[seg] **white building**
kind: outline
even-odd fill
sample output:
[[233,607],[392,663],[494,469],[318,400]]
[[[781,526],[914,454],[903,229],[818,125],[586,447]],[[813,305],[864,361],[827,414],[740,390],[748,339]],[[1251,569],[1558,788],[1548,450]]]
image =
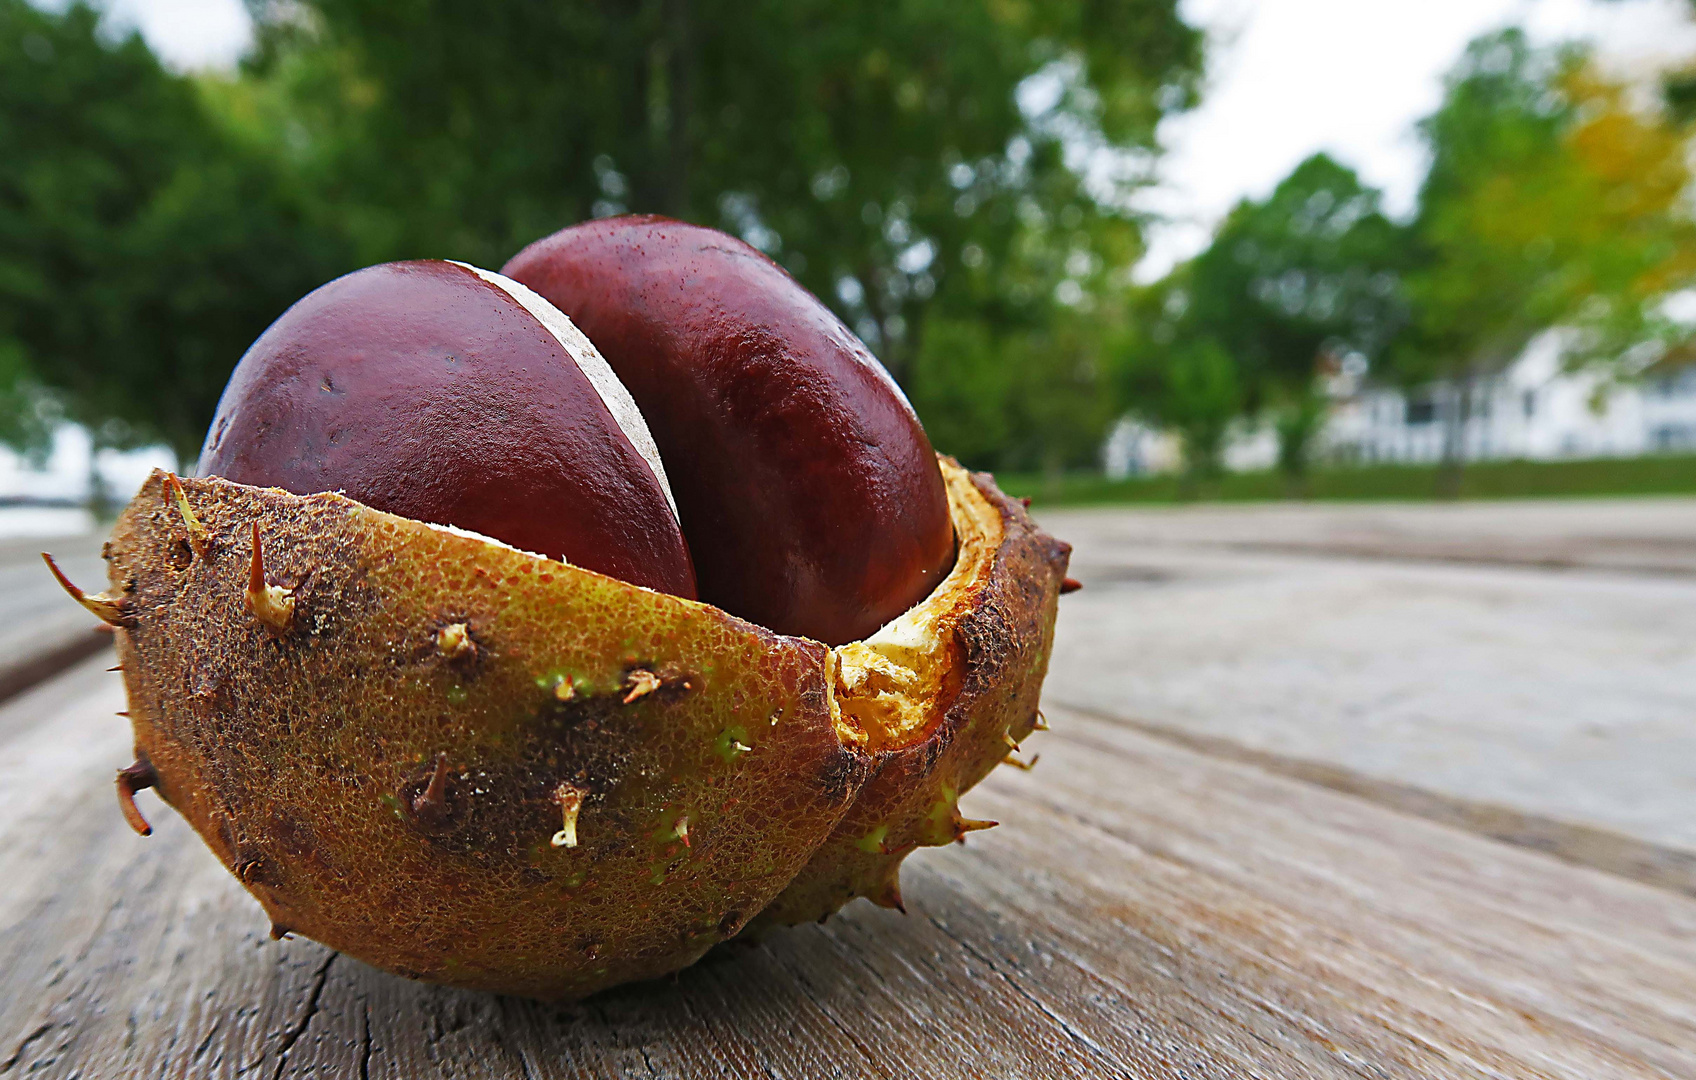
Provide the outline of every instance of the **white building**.
[[1130,476],[1153,475],[1177,471],[1182,465],[1181,443],[1173,432],[1158,430],[1133,419],[1123,418],[1111,429],[1102,450],[1102,461],[1105,474],[1111,479],[1123,479]]
[[[1471,412],[1461,434],[1467,460],[1592,458],[1696,451],[1696,364],[1629,382],[1612,381],[1601,372],[1563,370],[1561,333],[1551,332],[1536,338],[1513,365],[1475,388]],[[1361,463],[1433,463],[1442,458],[1448,418],[1460,405],[1458,389],[1443,383],[1409,393],[1365,381],[1363,363],[1332,381],[1333,407],[1315,451],[1320,458]],[[1114,477],[1171,471],[1182,463],[1176,439],[1126,420],[1113,430],[1103,454],[1107,473]],[[1239,424],[1224,450],[1224,465],[1235,470],[1270,468],[1276,461],[1276,439],[1267,424]]]
[[[1568,372],[1561,367],[1561,335],[1550,332],[1536,339],[1513,365],[1475,388],[1471,412],[1461,433],[1467,460],[1620,457],[1696,449],[1696,365],[1628,382],[1615,382],[1599,371]],[[1367,385],[1338,397],[1319,449],[1324,456],[1362,462],[1433,462],[1441,459],[1449,418],[1460,405],[1458,388],[1447,383],[1410,393]]]

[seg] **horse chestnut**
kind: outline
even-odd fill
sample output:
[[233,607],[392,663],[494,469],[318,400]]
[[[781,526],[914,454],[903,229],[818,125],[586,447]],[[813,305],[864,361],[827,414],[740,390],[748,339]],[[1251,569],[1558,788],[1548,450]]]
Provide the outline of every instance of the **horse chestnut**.
[[502,268],[564,311],[593,340],[640,405],[667,465],[704,600],[782,633],[808,636],[833,645],[864,638],[932,592],[955,558],[947,501],[932,447],[900,389],[852,332],[824,305],[763,253],[720,232],[659,217],[627,216],[580,224],[533,243]]
[[415,261],[369,267],[324,285],[293,305],[247,350],[226,388],[199,460],[199,472],[250,485],[280,487],[298,494],[338,490],[371,507],[414,519],[468,529],[518,547],[675,595],[695,597],[694,573],[655,443],[636,405],[592,345],[563,315],[527,288],[502,276],[448,261]]
[[[148,834],[136,794],[149,789],[177,810],[267,912],[276,937],[293,931],[408,978],[559,1000],[678,970],[745,927],[819,920],[857,896],[899,908],[902,859],[994,824],[963,817],[958,800],[1039,726],[1037,707],[1069,552],[985,477],[931,453],[898,392],[842,326],[762,256],[707,231],[645,218],[565,233],[526,254],[557,269],[561,295],[604,335],[652,422],[689,528],[717,591],[741,581],[738,602],[812,636],[781,634],[698,599],[662,467],[617,380],[563,315],[517,282],[450,263],[397,263],[341,278],[296,304],[242,359],[206,444],[200,479],[155,472],[119,518],[107,547],[109,593],[73,596],[113,627],[138,759],[115,778],[126,820]],[[737,566],[717,527],[772,563]]]

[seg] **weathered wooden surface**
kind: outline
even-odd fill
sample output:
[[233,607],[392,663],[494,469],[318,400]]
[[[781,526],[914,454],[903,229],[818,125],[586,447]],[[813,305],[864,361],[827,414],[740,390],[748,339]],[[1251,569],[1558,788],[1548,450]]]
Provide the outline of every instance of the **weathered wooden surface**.
[[103,634],[80,607],[69,602],[60,587],[53,581],[39,555],[42,550],[52,551],[65,573],[94,592],[106,588],[106,566],[100,555],[101,538],[88,534],[53,538],[11,538],[0,540],[0,702],[110,644],[110,636]]
[[1696,574],[1696,498],[1684,496],[1538,499],[1424,503],[1311,503],[1211,504],[1072,512],[1043,518],[1098,517],[1115,540],[1145,547],[1178,546],[1259,552],[1278,551],[1319,555],[1610,571],[1645,575]]
[[[1071,571],[1086,587],[1064,601],[1047,699],[1456,797],[1583,826],[1597,826],[1696,855],[1696,573],[1623,571],[1606,563],[1636,544],[1685,553],[1696,570],[1696,499],[1438,506],[1210,507],[1155,511],[1095,510],[1043,514],[1044,527],[1076,544]],[[1409,553],[1431,538],[1465,545],[1491,562],[1421,561]],[[1353,557],[1327,544],[1370,532],[1407,557]],[[1557,570],[1536,562],[1541,548],[1560,543],[1572,564]]]
[[269,942],[259,910],[167,809],[142,796],[157,833],[145,841],[127,831],[113,802],[111,770],[128,760],[118,683],[94,661],[0,708],[0,1077],[799,1077],[1667,1077],[1696,1077],[1696,901],[1399,814],[1379,806],[1184,749],[1101,719],[1057,711],[1034,773],[1004,769],[966,800],[968,812],[1007,823],[959,847],[919,853],[904,876],[908,917],[860,903],[829,922],[728,949],[675,978],[562,1007],[429,988],[391,978],[307,941]]

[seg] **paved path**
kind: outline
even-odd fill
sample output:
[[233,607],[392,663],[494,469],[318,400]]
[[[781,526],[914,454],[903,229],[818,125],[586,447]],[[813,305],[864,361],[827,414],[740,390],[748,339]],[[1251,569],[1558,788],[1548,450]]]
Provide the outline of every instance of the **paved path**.
[[1448,506],[1218,508],[1052,512],[1042,516],[1054,533],[1075,542],[1074,571],[1087,588],[1065,599],[1047,699],[1463,798],[1618,831],[1696,853],[1696,499],[1452,505]]

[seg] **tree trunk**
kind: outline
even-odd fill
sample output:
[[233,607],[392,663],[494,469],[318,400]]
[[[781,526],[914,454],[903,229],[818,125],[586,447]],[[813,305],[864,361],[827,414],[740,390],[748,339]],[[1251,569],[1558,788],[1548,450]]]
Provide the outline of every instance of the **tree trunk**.
[[1278,414],[1275,422],[1278,440],[1278,467],[1284,476],[1286,497],[1304,499],[1309,496],[1309,475],[1313,443],[1325,420],[1327,400],[1315,387],[1310,387],[1307,392]]
[[1226,432],[1225,425],[1196,424],[1182,434],[1183,464],[1179,482],[1179,498],[1188,501],[1198,499],[1213,493],[1216,482],[1223,473],[1223,452]]
[[664,34],[668,44],[669,89],[668,160],[663,182],[665,212],[673,217],[686,218],[691,208],[689,180],[692,160],[691,123],[693,113],[694,55],[690,23],[689,0],[664,0],[665,25]]
[[694,75],[689,0],[650,0],[642,6],[639,27],[647,43],[637,65],[637,88],[642,109],[641,121],[647,132],[646,166],[631,177],[636,189],[635,208],[685,219],[690,215],[691,117]]
[[116,505],[111,489],[99,467],[98,456],[102,449],[101,441],[92,437],[91,431],[90,455],[88,469],[88,482],[87,499],[88,509],[94,517],[98,527],[115,517]]
[[1457,384],[1455,397],[1445,411],[1444,420],[1445,427],[1442,455],[1436,477],[1436,493],[1439,498],[1458,499],[1460,495],[1465,463],[1467,426],[1470,419],[1472,400],[1477,379],[1475,370],[1469,368]]

